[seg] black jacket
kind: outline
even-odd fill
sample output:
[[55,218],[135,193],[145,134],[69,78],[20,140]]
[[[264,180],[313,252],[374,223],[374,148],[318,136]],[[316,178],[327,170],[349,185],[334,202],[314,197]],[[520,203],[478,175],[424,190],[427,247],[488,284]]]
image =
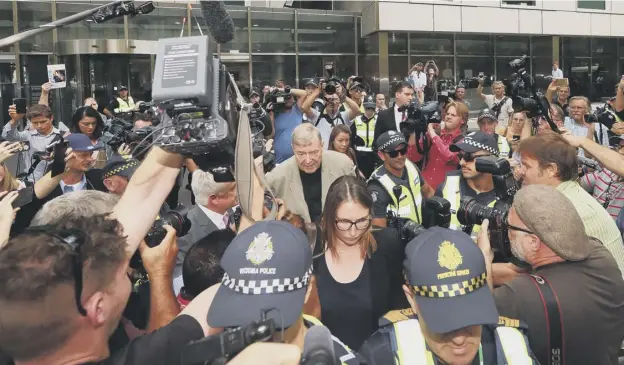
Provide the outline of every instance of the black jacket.
[[378,139],[380,135],[390,130],[398,131],[396,125],[395,115],[395,111],[394,106],[390,107],[390,108],[383,110],[378,113],[377,120],[375,127],[374,136],[374,140],[375,146]]

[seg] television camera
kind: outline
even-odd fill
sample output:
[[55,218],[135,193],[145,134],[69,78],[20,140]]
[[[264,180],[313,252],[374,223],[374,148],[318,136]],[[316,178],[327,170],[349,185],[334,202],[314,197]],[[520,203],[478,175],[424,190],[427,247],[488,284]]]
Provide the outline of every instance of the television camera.
[[[398,108],[399,112],[405,111],[407,116],[406,121],[400,123],[400,129],[407,139],[410,134],[415,133],[417,142],[422,137],[426,135],[428,124],[438,124],[442,122],[442,119],[439,110],[439,104],[436,102],[430,102],[418,105],[416,101],[406,106],[402,106]],[[420,154],[426,154],[431,146],[425,137],[424,139],[422,148],[418,142],[416,145],[417,149]]]
[[504,158],[498,158],[494,156],[487,156],[483,157],[477,157],[475,161],[475,168],[479,172],[492,174],[496,199],[493,205],[485,205],[477,202],[475,198],[469,197],[462,197],[459,208],[457,212],[457,217],[459,221],[464,227],[464,231],[471,235],[474,224],[481,225],[484,219],[488,219],[491,245],[494,252],[496,261],[508,261],[513,258],[510,244],[508,236],[508,222],[507,224],[508,213],[513,201],[513,198],[518,189],[517,183],[513,176],[512,170],[508,160]]

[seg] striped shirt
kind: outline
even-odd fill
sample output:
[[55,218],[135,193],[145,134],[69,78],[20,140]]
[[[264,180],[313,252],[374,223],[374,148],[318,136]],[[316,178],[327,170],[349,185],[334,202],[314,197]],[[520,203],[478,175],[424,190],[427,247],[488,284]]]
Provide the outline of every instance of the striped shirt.
[[587,191],[604,207],[606,202],[608,201],[607,211],[615,221],[616,220],[620,211],[624,206],[624,180],[620,179],[616,174],[608,170],[604,169],[601,171],[596,171],[592,173],[584,175],[579,181],[582,187]]
[[586,234],[601,241],[602,243],[613,256],[621,272],[624,273],[624,245],[621,234],[614,221],[603,207],[575,181],[568,181],[560,183],[556,188],[570,200],[579,214],[585,226]]

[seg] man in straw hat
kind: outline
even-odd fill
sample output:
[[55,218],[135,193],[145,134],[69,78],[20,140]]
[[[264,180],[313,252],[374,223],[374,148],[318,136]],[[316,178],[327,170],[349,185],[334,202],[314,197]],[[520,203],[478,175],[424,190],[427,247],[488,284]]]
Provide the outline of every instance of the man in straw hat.
[[[586,235],[583,223],[572,202],[563,194],[551,186],[537,184],[523,187],[516,195],[508,216],[508,232],[513,255],[531,266],[530,274],[520,275],[494,290],[495,301],[500,315],[520,319],[528,324],[530,345],[541,364],[617,364],[620,346],[624,337],[624,280],[612,255],[599,241]],[[488,222],[484,221],[478,243],[486,259],[487,271],[490,276],[493,255],[487,233]]]

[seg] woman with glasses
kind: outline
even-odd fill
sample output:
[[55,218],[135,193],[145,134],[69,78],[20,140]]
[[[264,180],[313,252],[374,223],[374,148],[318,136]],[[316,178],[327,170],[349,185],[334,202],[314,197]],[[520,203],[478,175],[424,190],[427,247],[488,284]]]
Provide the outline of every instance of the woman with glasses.
[[391,229],[379,229],[372,226],[372,214],[373,199],[363,181],[351,176],[343,176],[333,183],[328,192],[320,226],[321,232],[321,240],[315,250],[314,270],[320,305],[321,319],[333,334],[351,348],[358,348],[377,328],[378,319],[391,309],[405,308],[406,303],[401,291],[402,276],[403,246],[396,231]]
[[[72,124],[70,128],[71,133],[81,133],[87,135],[91,140],[94,145],[99,142],[104,132],[105,124],[98,112],[90,106],[84,106],[77,109],[72,117]],[[106,165],[108,158],[113,155],[114,151],[109,145],[105,144],[105,150],[102,150],[94,152],[95,156],[95,168],[102,168]]]

